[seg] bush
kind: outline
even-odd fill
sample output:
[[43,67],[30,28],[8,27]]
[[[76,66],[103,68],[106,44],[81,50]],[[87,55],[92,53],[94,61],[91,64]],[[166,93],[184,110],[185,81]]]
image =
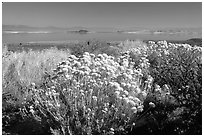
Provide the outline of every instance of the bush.
[[[147,45],[139,46],[134,48],[130,48],[125,54],[124,56],[127,56],[130,61],[134,62],[136,68],[140,66],[144,75],[150,75],[153,77],[155,86],[152,86],[152,89],[143,103],[148,105],[150,101],[156,104],[156,108],[152,112],[148,112],[149,118],[149,124],[142,128],[147,130],[142,133],[149,134],[153,133],[158,134],[201,134],[201,122],[202,90],[202,59],[201,61],[202,53],[201,48],[197,46],[193,47],[187,44],[176,44],[168,43],[165,41],[158,41],[157,43],[149,41]],[[135,44],[130,44],[131,42],[126,41],[127,45],[133,45]],[[139,132],[135,131],[134,130],[134,134]],[[148,107],[143,109],[146,110]],[[167,88],[168,90],[166,95]],[[128,46],[133,47],[135,46]]]
[[143,109],[143,103],[149,90],[151,82],[151,76],[146,82],[141,82],[143,75],[139,69],[131,69],[131,64],[127,61],[119,65],[119,63],[114,61],[114,57],[103,54],[96,55],[85,52],[82,58],[78,58],[72,54],[67,61],[65,61],[58,65],[57,69],[55,70],[56,74],[51,79],[48,85],[42,89],[32,89],[33,94],[32,95],[34,100],[33,105],[34,114],[42,113],[49,114],[47,119],[52,119],[58,123],[60,123],[58,127],[52,128],[52,131],[56,134],[126,134],[128,128],[132,128],[135,126],[140,126],[136,118],[139,116]]
[[[150,61],[150,75],[154,78],[154,82],[162,86],[167,83],[171,88],[170,95],[177,100],[179,106],[173,107],[170,111],[166,111],[166,109],[159,109],[155,112],[159,113],[162,112],[166,116],[165,120],[161,121],[160,124],[163,128],[159,129],[160,134],[170,133],[175,134],[201,134],[201,122],[202,108],[201,110],[202,102],[202,65],[201,60],[202,56],[202,52],[200,47],[192,47],[187,44],[176,44],[168,43],[165,41],[160,41],[156,43],[152,42],[149,42],[148,47],[148,55],[147,57]],[[161,115],[159,115],[154,113],[154,116],[158,116],[159,120]],[[178,112],[180,114],[174,114]],[[154,96],[158,97],[157,95]]]
[[[68,53],[68,52],[63,51],[59,51],[56,49],[48,49],[50,50],[45,50],[40,52],[38,51],[23,52],[19,53],[15,52],[3,57],[2,60],[2,89],[3,89],[2,93],[7,99],[7,96],[13,96],[13,100],[13,104],[17,103],[22,103],[23,99],[22,95],[27,93],[27,89],[31,83],[35,82],[37,86],[39,86],[43,85],[45,77],[47,73],[51,73],[51,69],[55,68],[59,62],[67,58],[69,54]],[[3,100],[3,106],[5,102]]]
[[[163,41],[145,43],[134,41],[125,41],[114,47],[110,46],[103,46],[96,42],[84,44],[82,50],[75,49],[74,55],[70,55],[63,51],[55,50],[39,52],[28,52],[4,54],[3,59],[3,112],[2,121],[4,134],[103,134],[202,134],[202,125],[201,121],[202,117],[202,75],[202,52],[201,48],[196,46],[192,47],[187,44],[174,44]],[[26,127],[27,132],[20,127]],[[89,49],[92,53],[84,52]],[[104,52],[108,54],[100,54]],[[108,55],[116,55],[114,57]],[[19,127],[17,131],[16,126]]]

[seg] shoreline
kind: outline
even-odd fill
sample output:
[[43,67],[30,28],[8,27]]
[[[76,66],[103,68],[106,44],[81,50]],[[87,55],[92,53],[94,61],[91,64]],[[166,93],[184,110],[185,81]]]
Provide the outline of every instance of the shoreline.
[[[116,40],[118,41],[103,40],[91,39],[89,40],[75,40],[59,41],[38,41],[22,42],[11,42],[5,43],[7,42],[2,42],[3,45],[8,44],[8,45],[13,44],[21,44],[19,45],[23,44],[25,45],[28,44],[71,44],[84,43],[90,41],[106,42],[107,43],[120,43],[126,41],[126,40]],[[162,41],[164,40],[171,43],[177,43],[188,42],[190,41],[195,42],[197,41],[202,43],[202,38],[190,38],[192,39],[180,40],[167,40],[163,39],[159,40],[154,40],[148,39],[150,40],[146,40],[134,39],[136,40],[126,39],[132,41],[140,41],[145,42],[145,43],[149,41],[153,41],[157,42],[158,41]]]
[[[127,40],[123,41],[105,41],[95,39],[91,40],[77,40],[59,41],[38,41],[19,43],[2,43],[3,47],[7,47],[8,51],[13,51],[11,52],[20,51],[26,50],[24,51],[35,50],[42,50],[56,47],[58,49],[69,49],[69,48],[73,49],[76,48],[74,47],[79,48],[79,46],[90,45],[88,44],[95,46],[93,45],[101,44],[104,46],[111,46],[115,47],[122,42],[124,42]],[[198,45],[196,46],[202,47],[202,38],[191,38],[193,39],[183,40],[164,40],[167,41],[169,43],[186,44],[193,46]],[[149,42],[147,41],[152,41],[156,42],[159,41],[163,41],[161,40],[141,40],[137,39],[139,40],[128,40],[131,41],[137,41],[145,43]]]
[[82,43],[90,41],[106,42],[109,43],[117,43],[124,42],[122,40],[118,41],[120,40],[116,41],[112,41],[104,40],[69,40],[67,41],[37,41],[23,42],[13,42],[5,43],[7,42],[2,42],[3,46],[5,44],[21,44],[19,43],[24,44],[73,44]]

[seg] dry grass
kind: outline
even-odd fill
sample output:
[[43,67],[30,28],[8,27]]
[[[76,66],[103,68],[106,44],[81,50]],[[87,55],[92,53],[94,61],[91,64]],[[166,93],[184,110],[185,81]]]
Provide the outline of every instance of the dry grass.
[[[18,92],[18,88],[22,87],[26,87],[33,83],[39,84],[42,83],[44,77],[46,72],[50,73],[56,66],[60,61],[64,60],[68,57],[69,53],[68,51],[61,51],[54,48],[50,49],[49,49],[41,51],[33,51],[25,52],[25,51],[18,53],[16,52],[7,54],[7,56],[4,56],[2,60],[2,68],[3,88],[3,92],[9,92],[13,93]],[[6,49],[5,52],[3,53],[6,53]]]

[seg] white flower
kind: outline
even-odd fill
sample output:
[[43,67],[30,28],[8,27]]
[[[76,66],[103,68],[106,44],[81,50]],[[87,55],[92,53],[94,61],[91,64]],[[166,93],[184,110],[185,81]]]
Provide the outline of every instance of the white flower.
[[30,113],[34,113],[35,111],[32,109],[29,110]]
[[119,66],[119,68],[118,69],[123,72],[125,69],[123,66]]
[[51,86],[51,89],[55,89],[55,86]]
[[70,55],[70,59],[71,57],[72,59],[77,60],[78,58],[74,55]]
[[89,112],[93,111],[89,108],[86,110]]
[[120,85],[116,82],[112,82],[112,86],[117,89],[120,89]]
[[139,94],[140,92],[141,94],[141,89],[137,86],[135,90],[135,92]]
[[53,105],[50,101],[48,104],[48,106],[53,107]]
[[132,100],[128,100],[130,101],[128,103],[133,107],[137,104]]
[[136,103],[140,103],[141,101],[139,98],[135,97],[133,99]]
[[136,113],[137,112],[137,108],[136,107],[132,107],[131,110],[134,112],[132,113]]
[[123,62],[123,66],[128,67],[129,63],[130,62],[126,59],[124,59]]
[[119,91],[115,91],[115,95],[118,96],[120,95],[120,92]]
[[63,73],[64,72],[68,72],[68,68],[62,68]]
[[60,107],[60,104],[58,103],[57,102],[56,107]]
[[112,128],[110,128],[110,131],[114,131],[114,129]]
[[89,52],[84,52],[84,55],[89,56],[90,55]]
[[131,75],[133,74],[133,70],[131,69],[127,69],[127,73]]
[[125,98],[126,96],[127,95],[122,95],[122,98]]
[[77,61],[77,63],[76,61],[74,65],[77,67],[80,67],[81,65],[81,63]]
[[35,83],[31,83],[31,86],[34,87],[35,87]]
[[132,86],[130,85],[132,84],[128,83],[126,84],[127,88],[130,88]]
[[35,100],[35,104],[39,104],[39,101]]
[[126,97],[124,98],[123,99],[126,104],[130,103],[129,102],[129,99]]
[[125,95],[129,95],[128,91],[125,90],[123,91]]
[[150,102],[149,105],[150,107],[155,108],[155,104],[152,102]]
[[161,89],[159,85],[155,84],[155,92],[157,93],[161,93]]
[[103,59],[104,58],[102,54],[98,54],[98,56],[96,56],[100,59]]
[[101,62],[97,61],[94,62],[95,66],[101,66]]
[[120,84],[124,87],[127,85],[125,84],[127,83],[123,82]]
[[106,111],[107,113],[108,109],[107,106],[106,108],[105,106],[104,111]]
[[91,53],[90,55],[92,58],[96,57],[94,56],[96,55]]
[[138,106],[137,108],[138,112],[142,112],[143,110],[143,106]]
[[97,101],[97,97],[96,96],[92,96],[92,99],[95,101]]

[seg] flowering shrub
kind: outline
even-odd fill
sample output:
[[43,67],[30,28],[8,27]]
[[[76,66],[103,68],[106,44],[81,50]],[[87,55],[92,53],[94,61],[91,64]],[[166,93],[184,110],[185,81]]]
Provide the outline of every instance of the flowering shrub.
[[[148,95],[144,103],[149,107],[149,102],[153,101],[156,105],[156,107],[152,113],[153,119],[157,118],[156,119],[159,126],[155,132],[152,127],[156,127],[149,124],[149,131],[144,131],[144,133],[149,132],[161,134],[167,134],[163,131],[168,130],[170,134],[201,134],[201,123],[197,121],[201,121],[201,111],[202,75],[202,52],[201,47],[194,46],[194,47],[187,44],[178,44],[168,43],[165,41],[160,41],[156,42],[150,41],[145,45],[139,44],[139,47],[134,46],[127,51],[125,55],[128,59],[130,61],[134,62],[134,68],[140,67],[142,71],[143,75],[151,75],[154,80],[154,85],[151,91]],[[133,42],[126,41],[126,45],[133,45]],[[188,119],[185,115],[189,115]],[[177,121],[177,124],[174,122]],[[168,127],[171,126],[171,128]]]
[[[160,85],[169,84],[172,88],[172,94],[175,94],[175,97],[179,100],[181,104],[184,99],[189,100],[191,95],[192,96],[195,100],[200,101],[201,97],[199,94],[200,94],[202,85],[202,70],[201,72],[202,66],[202,52],[201,47],[191,47],[190,45],[186,44],[175,44],[169,43],[168,45],[166,41],[160,41],[156,43],[158,44],[150,44],[149,47],[149,56],[151,56],[156,52],[158,56],[156,58],[159,60],[157,65],[151,68],[151,75],[152,75],[156,83]],[[184,93],[180,92],[182,87],[183,88],[187,86],[189,90]],[[187,93],[191,90],[196,91],[193,93]],[[180,97],[184,95],[180,94],[185,94],[189,97]],[[200,96],[193,97],[192,95],[195,94]],[[149,57],[150,61],[152,57],[151,58]],[[190,95],[187,94],[192,94]]]
[[[200,47],[192,47],[187,44],[174,44],[163,41],[154,42],[150,41],[146,44],[130,41],[125,41],[120,44],[118,50],[125,45],[123,52],[115,57],[105,54],[82,52],[76,55],[67,55],[67,60],[60,62],[54,70],[50,67],[49,74],[44,74],[43,83],[33,83],[28,86],[23,87],[20,83],[16,82],[23,70],[17,69],[21,65],[13,63],[8,67],[9,72],[6,71],[7,65],[3,64],[3,70],[8,73],[3,73],[3,114],[2,120],[3,126],[3,132],[13,128],[14,123],[27,123],[23,126],[17,124],[19,134],[22,133],[20,126],[25,127],[28,134],[121,134],[201,134],[202,103],[202,70],[202,51]],[[20,96],[13,96],[4,91],[9,89],[10,86],[4,86],[8,83],[10,77],[16,84],[9,84],[18,87],[15,91],[20,92]],[[97,46],[93,43],[89,44],[91,48]],[[11,56],[4,58],[8,61]],[[29,84],[33,80],[27,80]],[[98,51],[94,49],[92,52]]]
[[[202,113],[201,109],[202,103],[202,48],[195,46],[193,47],[187,44],[178,44],[168,43],[165,41],[159,41],[157,42],[149,42],[147,46],[148,46],[147,57],[149,59],[150,67],[150,75],[154,78],[154,82],[161,86],[165,85],[165,84],[169,85],[170,89],[170,94],[173,98],[173,102],[177,102],[176,106],[170,108],[167,103],[161,107],[154,111],[154,116],[161,120],[162,115],[165,120],[160,121],[161,128],[159,128],[159,132],[163,132],[163,131],[167,130],[173,134],[201,134],[201,117]],[[157,101],[160,97],[156,94]],[[156,106],[159,107],[158,103]]]
[[103,54],[96,55],[85,52],[82,57],[78,58],[72,54],[67,60],[60,63],[55,71],[56,75],[52,77],[50,82],[45,89],[38,89],[32,94],[35,104],[34,108],[39,109],[42,111],[48,111],[52,114],[54,118],[61,122],[60,134],[125,134],[125,129],[134,126],[138,126],[136,119],[143,110],[143,103],[151,87],[152,79],[149,75],[146,81],[142,81],[143,75],[140,68],[136,69],[133,69],[133,65],[127,59],[121,58],[119,64],[114,57]]

